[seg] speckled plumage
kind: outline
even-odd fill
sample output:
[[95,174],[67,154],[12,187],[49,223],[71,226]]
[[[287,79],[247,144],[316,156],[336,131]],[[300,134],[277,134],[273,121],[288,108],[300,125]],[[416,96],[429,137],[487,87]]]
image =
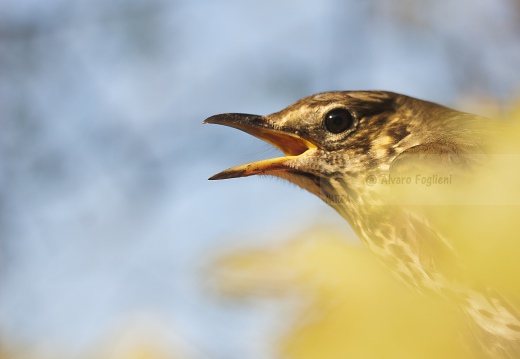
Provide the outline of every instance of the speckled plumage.
[[[469,318],[478,338],[491,358],[520,358],[520,321],[518,313],[490,288],[465,284],[463,276],[454,276],[453,265],[457,264],[457,253],[448,240],[429,222],[427,214],[419,207],[402,205],[398,202],[390,202],[388,181],[419,166],[423,169],[432,167],[448,176],[465,174],[481,164],[489,136],[493,131],[493,123],[485,118],[453,110],[439,105],[394,93],[381,91],[350,91],[322,93],[304,98],[279,112],[266,116],[226,114],[211,117],[206,122],[222,124],[238,128],[270,142],[284,151],[286,157],[268,161],[238,166],[216,175],[213,179],[239,177],[257,174],[267,174],[286,179],[320,197],[346,219],[366,246],[383,260],[396,275],[421,292],[434,293],[454,300]],[[337,108],[347,109],[353,118],[352,126],[340,133],[329,133],[323,124],[324,115]]]

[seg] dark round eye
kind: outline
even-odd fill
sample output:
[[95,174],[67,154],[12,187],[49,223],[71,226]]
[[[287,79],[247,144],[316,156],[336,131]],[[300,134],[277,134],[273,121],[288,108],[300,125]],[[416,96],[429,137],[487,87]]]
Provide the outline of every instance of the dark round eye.
[[352,115],[348,110],[344,109],[336,109],[329,112],[325,115],[324,121],[324,125],[327,130],[332,133],[337,134],[345,131],[351,128],[354,124],[354,119]]

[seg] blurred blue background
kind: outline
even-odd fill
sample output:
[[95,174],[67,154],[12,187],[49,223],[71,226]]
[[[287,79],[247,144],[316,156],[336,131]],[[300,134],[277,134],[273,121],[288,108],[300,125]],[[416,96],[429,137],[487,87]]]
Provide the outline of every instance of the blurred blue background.
[[248,2],[233,0],[125,0],[104,1],[98,0],[1,0],[0,13],[0,335],[3,346],[56,347],[71,357],[77,356],[140,317],[152,318],[168,329],[189,355],[198,358],[271,358],[269,350],[258,344],[274,324],[276,310],[227,303],[214,297],[206,284],[206,271],[214,256],[235,246],[281,240],[314,222],[338,225],[350,236],[347,225],[330,209],[308,193],[277,180],[262,178],[209,182],[208,176],[233,165],[273,156],[277,151],[241,132],[217,126],[202,126],[204,118],[221,112],[272,113],[307,95],[321,91],[371,89],[391,90],[471,111],[471,104],[484,100],[506,105],[520,94],[520,2],[516,0],[401,0],[379,1],[333,0],[315,1],[271,0]]

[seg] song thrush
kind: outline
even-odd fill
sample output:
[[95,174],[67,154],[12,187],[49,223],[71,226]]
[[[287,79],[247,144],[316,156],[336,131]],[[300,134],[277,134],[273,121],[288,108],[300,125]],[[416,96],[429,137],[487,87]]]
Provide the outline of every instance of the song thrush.
[[329,204],[346,219],[365,245],[382,259],[402,279],[422,292],[435,293],[455,301],[470,319],[470,323],[488,355],[494,358],[520,358],[520,318],[516,310],[493,289],[480,284],[467,282],[459,263],[457,250],[447,237],[432,224],[428,215],[428,196],[417,195],[418,203],[408,196],[413,185],[431,188],[433,184],[452,184],[481,166],[490,136],[496,125],[488,119],[395,93],[379,91],[348,91],[323,93],[304,98],[279,112],[266,116],[232,113],[216,115],[206,119],[205,123],[221,124],[239,129],[270,143],[284,152],[285,156],[241,165],[223,171],[210,178],[214,180],[255,175],[270,175],[285,179],[313,193]]

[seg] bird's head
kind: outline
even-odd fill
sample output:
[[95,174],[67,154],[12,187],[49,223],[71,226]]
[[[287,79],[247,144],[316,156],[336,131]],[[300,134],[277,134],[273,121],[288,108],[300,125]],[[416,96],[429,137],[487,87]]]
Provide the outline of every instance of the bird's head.
[[365,182],[374,171],[386,171],[391,161],[403,149],[412,145],[410,141],[403,145],[403,140],[410,136],[409,125],[414,116],[414,112],[407,104],[415,99],[389,92],[351,92],[322,93],[304,98],[279,112],[266,116],[233,113],[216,115],[206,119],[205,123],[215,123],[240,129],[269,143],[282,150],[285,156],[236,166],[223,171],[215,175],[209,179],[223,179],[256,175],[270,175],[282,178],[301,186],[329,202],[332,195],[339,195],[334,189],[338,184],[333,180],[339,180],[346,191],[345,195],[351,195],[361,187],[365,186]]
[[[456,128],[466,114],[432,103],[390,92],[376,91],[348,91],[316,94],[302,99],[279,112],[266,116],[232,113],[216,115],[206,119],[205,123],[215,123],[240,129],[269,143],[282,150],[285,156],[239,165],[220,172],[209,179],[223,179],[256,175],[271,175],[285,179],[315,194],[349,218],[346,213],[352,205],[366,204],[379,197],[373,193],[382,187],[377,185],[381,178],[389,175],[392,163],[404,152],[422,145],[429,151],[440,143],[443,147],[439,152],[452,152],[450,146],[465,147],[464,138]],[[450,134],[458,134],[453,139]]]

